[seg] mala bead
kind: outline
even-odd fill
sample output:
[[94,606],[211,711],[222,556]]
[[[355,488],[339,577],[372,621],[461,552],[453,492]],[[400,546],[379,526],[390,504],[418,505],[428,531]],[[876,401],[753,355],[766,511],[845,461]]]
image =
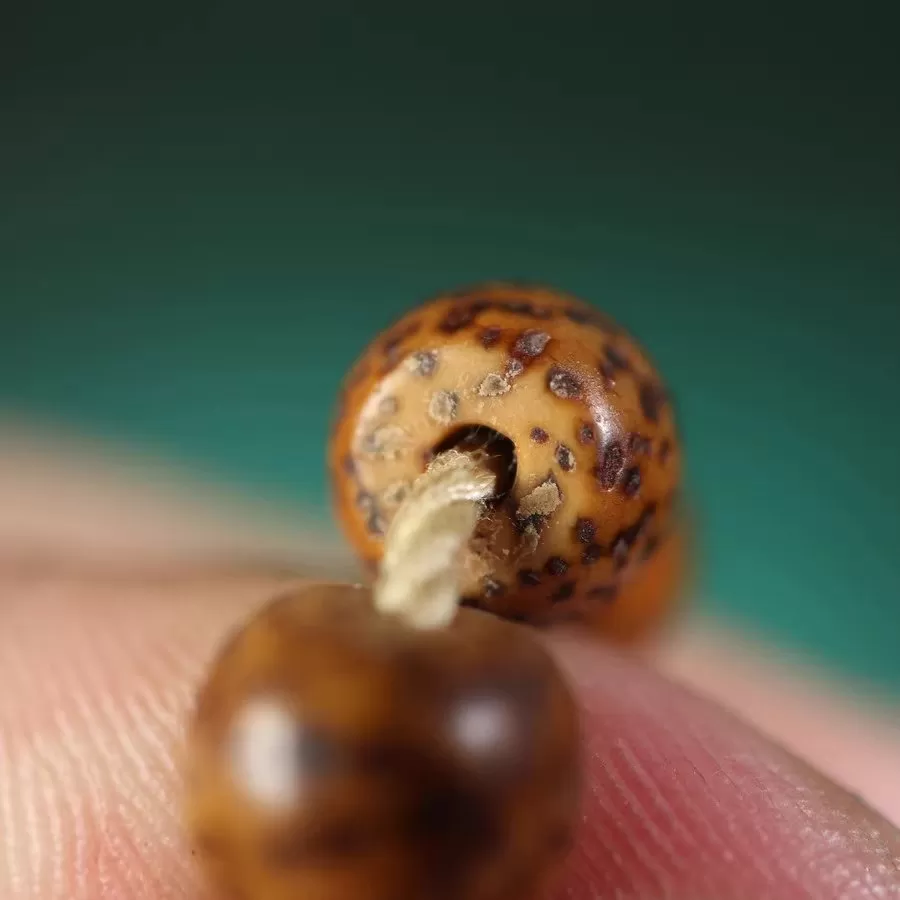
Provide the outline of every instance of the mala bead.
[[462,610],[444,630],[419,631],[374,610],[369,590],[345,585],[315,585],[299,589],[266,607],[225,645],[201,690],[188,736],[187,825],[196,854],[222,896],[253,900],[423,900],[519,900],[534,896],[569,848],[578,805],[580,758],[577,710],[566,684],[550,657],[525,628],[473,610]]
[[451,448],[485,451],[497,473],[498,489],[479,522],[464,568],[463,602],[508,618],[538,624],[567,619],[586,619],[608,635],[622,639],[638,637],[661,621],[680,588],[682,545],[675,506],[681,471],[679,440],[668,394],[655,367],[637,342],[606,316],[577,299],[548,288],[489,284],[436,298],[408,314],[370,346],[347,378],[330,448],[335,505],[348,539],[373,573],[382,557],[386,532],[399,505],[435,455]]

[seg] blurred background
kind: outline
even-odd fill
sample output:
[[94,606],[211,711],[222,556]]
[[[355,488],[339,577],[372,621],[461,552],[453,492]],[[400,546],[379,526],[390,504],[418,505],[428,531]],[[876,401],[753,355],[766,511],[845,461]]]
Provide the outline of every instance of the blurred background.
[[700,608],[900,695],[900,357],[900,63],[895,12],[866,5],[845,8],[716,5],[559,3],[549,7],[342,2],[270,7],[261,3],[128,4],[17,4],[0,30],[0,404],[5,414],[122,442],[331,525],[324,459],[327,428],[342,375],[374,334],[406,309],[435,292],[491,277],[542,281],[581,295],[621,319],[653,353],[677,397],[687,449],[689,489],[702,553],[696,597]]

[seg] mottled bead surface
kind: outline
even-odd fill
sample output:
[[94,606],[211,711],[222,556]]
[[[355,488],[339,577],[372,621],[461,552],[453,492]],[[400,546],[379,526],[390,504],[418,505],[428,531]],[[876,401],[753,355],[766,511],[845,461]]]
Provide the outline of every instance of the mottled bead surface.
[[196,853],[221,897],[242,900],[521,900],[534,897],[568,850],[577,813],[580,764],[578,717],[568,688],[552,660],[525,628],[473,610],[462,610],[448,629],[420,632],[374,611],[366,588],[318,585],[299,589],[268,606],[232,638],[216,660],[200,693],[188,738],[187,823]]
[[[679,589],[676,565],[657,566],[652,578],[644,571],[662,547],[676,546],[677,496],[681,474],[680,447],[672,408],[658,371],[636,341],[592,306],[549,288],[490,283],[435,299],[414,310],[372,344],[347,378],[333,434],[330,454],[336,509],[350,542],[374,572],[382,553],[385,534],[396,508],[436,452],[461,442],[487,442],[498,458],[510,461],[501,497],[491,504],[472,543],[473,558],[464,587],[465,602],[513,619],[538,623],[566,619],[588,619],[613,636],[636,637],[659,621]],[[652,593],[641,593],[640,584],[652,584]]]

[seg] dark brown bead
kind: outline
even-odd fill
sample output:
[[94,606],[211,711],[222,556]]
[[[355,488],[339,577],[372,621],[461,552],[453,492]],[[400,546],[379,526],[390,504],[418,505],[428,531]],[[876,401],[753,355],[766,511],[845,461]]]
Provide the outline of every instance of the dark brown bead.
[[226,644],[201,689],[188,737],[187,820],[196,855],[221,894],[257,900],[327,896],[328,900],[420,900],[431,897],[479,900],[511,900],[536,896],[570,843],[577,813],[581,761],[577,710],[562,674],[527,629],[477,610],[461,609],[448,628],[422,632],[375,612],[368,590],[338,584],[302,587],[265,608]]

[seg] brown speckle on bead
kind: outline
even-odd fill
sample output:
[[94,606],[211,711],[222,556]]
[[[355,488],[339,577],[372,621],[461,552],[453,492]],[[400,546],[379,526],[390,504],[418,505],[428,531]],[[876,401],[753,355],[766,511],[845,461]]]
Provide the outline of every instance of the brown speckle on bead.
[[559,444],[556,448],[555,455],[557,461],[561,469],[566,472],[570,472],[574,470],[576,466],[575,456],[571,450],[563,444]]
[[495,598],[503,595],[506,591],[505,586],[500,582],[489,576],[482,578],[482,587],[485,597],[490,598]]
[[602,602],[611,602],[616,598],[618,591],[616,585],[604,584],[591,587],[587,591],[588,597],[599,599]]
[[627,370],[630,368],[629,360],[622,352],[612,345],[606,345],[605,350],[606,358],[610,365],[616,369]]
[[587,544],[592,543],[596,535],[596,525],[592,519],[585,517],[581,517],[576,520],[575,529],[576,538],[580,543]]
[[510,390],[511,386],[508,380],[500,374],[490,373],[480,383],[477,390],[478,395],[482,397],[496,397],[504,395]]
[[592,444],[595,440],[595,432],[593,427],[590,423],[584,422],[579,425],[577,436],[579,444],[586,445]]
[[457,417],[459,405],[459,398],[457,394],[450,391],[442,390],[434,393],[431,398],[429,405],[428,413],[431,419],[440,424],[445,425],[449,424]]
[[409,338],[415,335],[421,328],[421,322],[414,320],[397,327],[393,332],[389,333],[384,342],[383,351],[387,364],[388,370],[394,366],[399,362],[401,345]]
[[553,556],[548,559],[545,565],[545,571],[552,576],[560,576],[565,574],[568,570],[569,566],[567,561],[561,557],[557,556]]
[[625,460],[624,453],[620,444],[616,442],[608,442],[603,449],[601,459],[594,471],[595,477],[601,487],[608,490],[614,488],[623,470]]
[[541,574],[533,570],[520,570],[517,575],[520,584],[527,587],[538,586],[541,582]]
[[571,372],[558,366],[553,366],[548,373],[547,380],[547,386],[553,394],[561,399],[581,399],[583,388],[580,380]]
[[473,323],[479,314],[488,308],[488,304],[481,302],[474,302],[467,305],[452,308],[440,323],[439,328],[444,334],[453,334],[467,327]]
[[418,351],[414,353],[409,357],[408,364],[411,372],[416,375],[423,377],[429,377],[434,374],[437,367],[438,357],[436,352],[432,350]]
[[667,438],[661,441],[659,449],[659,458],[661,462],[665,462],[667,460],[671,450],[671,441]]
[[643,549],[641,552],[641,558],[645,560],[649,559],[655,553],[659,546],[660,540],[657,535],[652,535],[647,538]]
[[608,361],[604,360],[598,364],[598,370],[603,377],[605,386],[607,389],[611,389],[615,387],[617,370]]
[[537,427],[533,427],[530,432],[531,440],[538,444],[545,444],[549,439],[549,434],[543,428]]
[[647,420],[652,423],[656,423],[659,418],[661,405],[663,401],[662,392],[656,384],[648,381],[643,381],[639,388],[639,400],[642,411]]
[[574,581],[567,581],[562,584],[555,590],[551,596],[551,603],[558,603],[563,602],[569,599],[574,595],[576,586]]
[[636,467],[631,467],[625,473],[623,479],[623,489],[626,495],[630,497],[637,495],[641,486],[641,474],[640,469]]
[[603,549],[598,543],[590,543],[583,551],[581,557],[582,563],[586,565],[593,565],[603,557],[604,553]]
[[545,332],[534,330],[526,330],[518,337],[513,346],[512,352],[515,356],[533,359],[539,357],[544,351],[550,340],[550,335]]
[[487,349],[495,345],[499,340],[502,334],[502,329],[495,326],[490,326],[483,329],[480,334],[480,340],[483,347]]

